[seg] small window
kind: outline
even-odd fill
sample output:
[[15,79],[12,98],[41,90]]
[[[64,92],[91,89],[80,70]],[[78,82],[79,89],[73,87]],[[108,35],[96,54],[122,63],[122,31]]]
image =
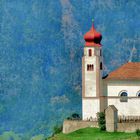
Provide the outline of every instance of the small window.
[[93,71],[94,69],[94,65],[92,64],[88,64],[87,67],[87,71]]
[[93,50],[89,49],[89,56],[92,56],[92,51]]
[[128,95],[126,91],[122,91],[120,94],[120,102],[127,102],[128,100]]
[[100,64],[100,70],[102,70],[102,61]]

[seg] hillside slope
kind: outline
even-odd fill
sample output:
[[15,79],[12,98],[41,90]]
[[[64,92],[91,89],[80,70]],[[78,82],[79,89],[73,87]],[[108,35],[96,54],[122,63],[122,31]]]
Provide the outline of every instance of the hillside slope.
[[100,129],[94,128],[83,128],[85,129],[81,129],[69,134],[58,134],[48,140],[125,140],[123,139],[128,140],[137,140],[138,138],[135,133],[131,133],[117,132],[112,133],[110,132],[105,132],[98,130]]

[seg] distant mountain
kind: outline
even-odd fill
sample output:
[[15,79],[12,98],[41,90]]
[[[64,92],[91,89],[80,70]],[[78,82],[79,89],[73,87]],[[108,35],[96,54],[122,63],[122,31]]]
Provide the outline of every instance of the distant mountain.
[[0,134],[4,133],[6,131],[10,131],[28,139],[33,136],[43,134],[47,136],[51,134],[54,125],[62,123],[63,120],[71,114],[75,112],[81,114],[81,60],[83,53],[84,42],[83,35],[91,28],[91,19],[94,18],[96,30],[102,32],[103,39],[102,39],[104,63],[104,74],[105,74],[115,69],[128,61],[140,61],[140,1],[138,0],[86,0],[33,0],[1,0],[0,3]]

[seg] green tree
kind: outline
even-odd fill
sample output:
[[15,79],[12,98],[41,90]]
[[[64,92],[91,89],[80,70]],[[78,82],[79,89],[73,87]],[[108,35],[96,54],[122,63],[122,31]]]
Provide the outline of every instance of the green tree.
[[136,132],[137,135],[139,140],[140,140],[140,129],[137,129]]
[[104,130],[106,130],[105,121],[105,113],[103,112],[99,112],[98,115],[98,122],[100,130],[106,131]]

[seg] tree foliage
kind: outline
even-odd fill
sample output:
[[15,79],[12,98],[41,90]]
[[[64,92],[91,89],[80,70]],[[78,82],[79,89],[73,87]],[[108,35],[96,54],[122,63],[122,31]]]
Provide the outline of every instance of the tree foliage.
[[137,135],[139,140],[140,140],[140,129],[137,129],[136,132]]
[[62,125],[60,126],[56,125],[55,127],[54,125],[53,131],[53,135],[57,134],[62,132]]
[[106,131],[104,130],[106,130],[105,121],[105,113],[103,112],[99,112],[98,115],[98,122],[100,130]]
[[79,114],[75,113],[74,113],[69,117],[67,117],[67,120],[80,120],[81,118]]

